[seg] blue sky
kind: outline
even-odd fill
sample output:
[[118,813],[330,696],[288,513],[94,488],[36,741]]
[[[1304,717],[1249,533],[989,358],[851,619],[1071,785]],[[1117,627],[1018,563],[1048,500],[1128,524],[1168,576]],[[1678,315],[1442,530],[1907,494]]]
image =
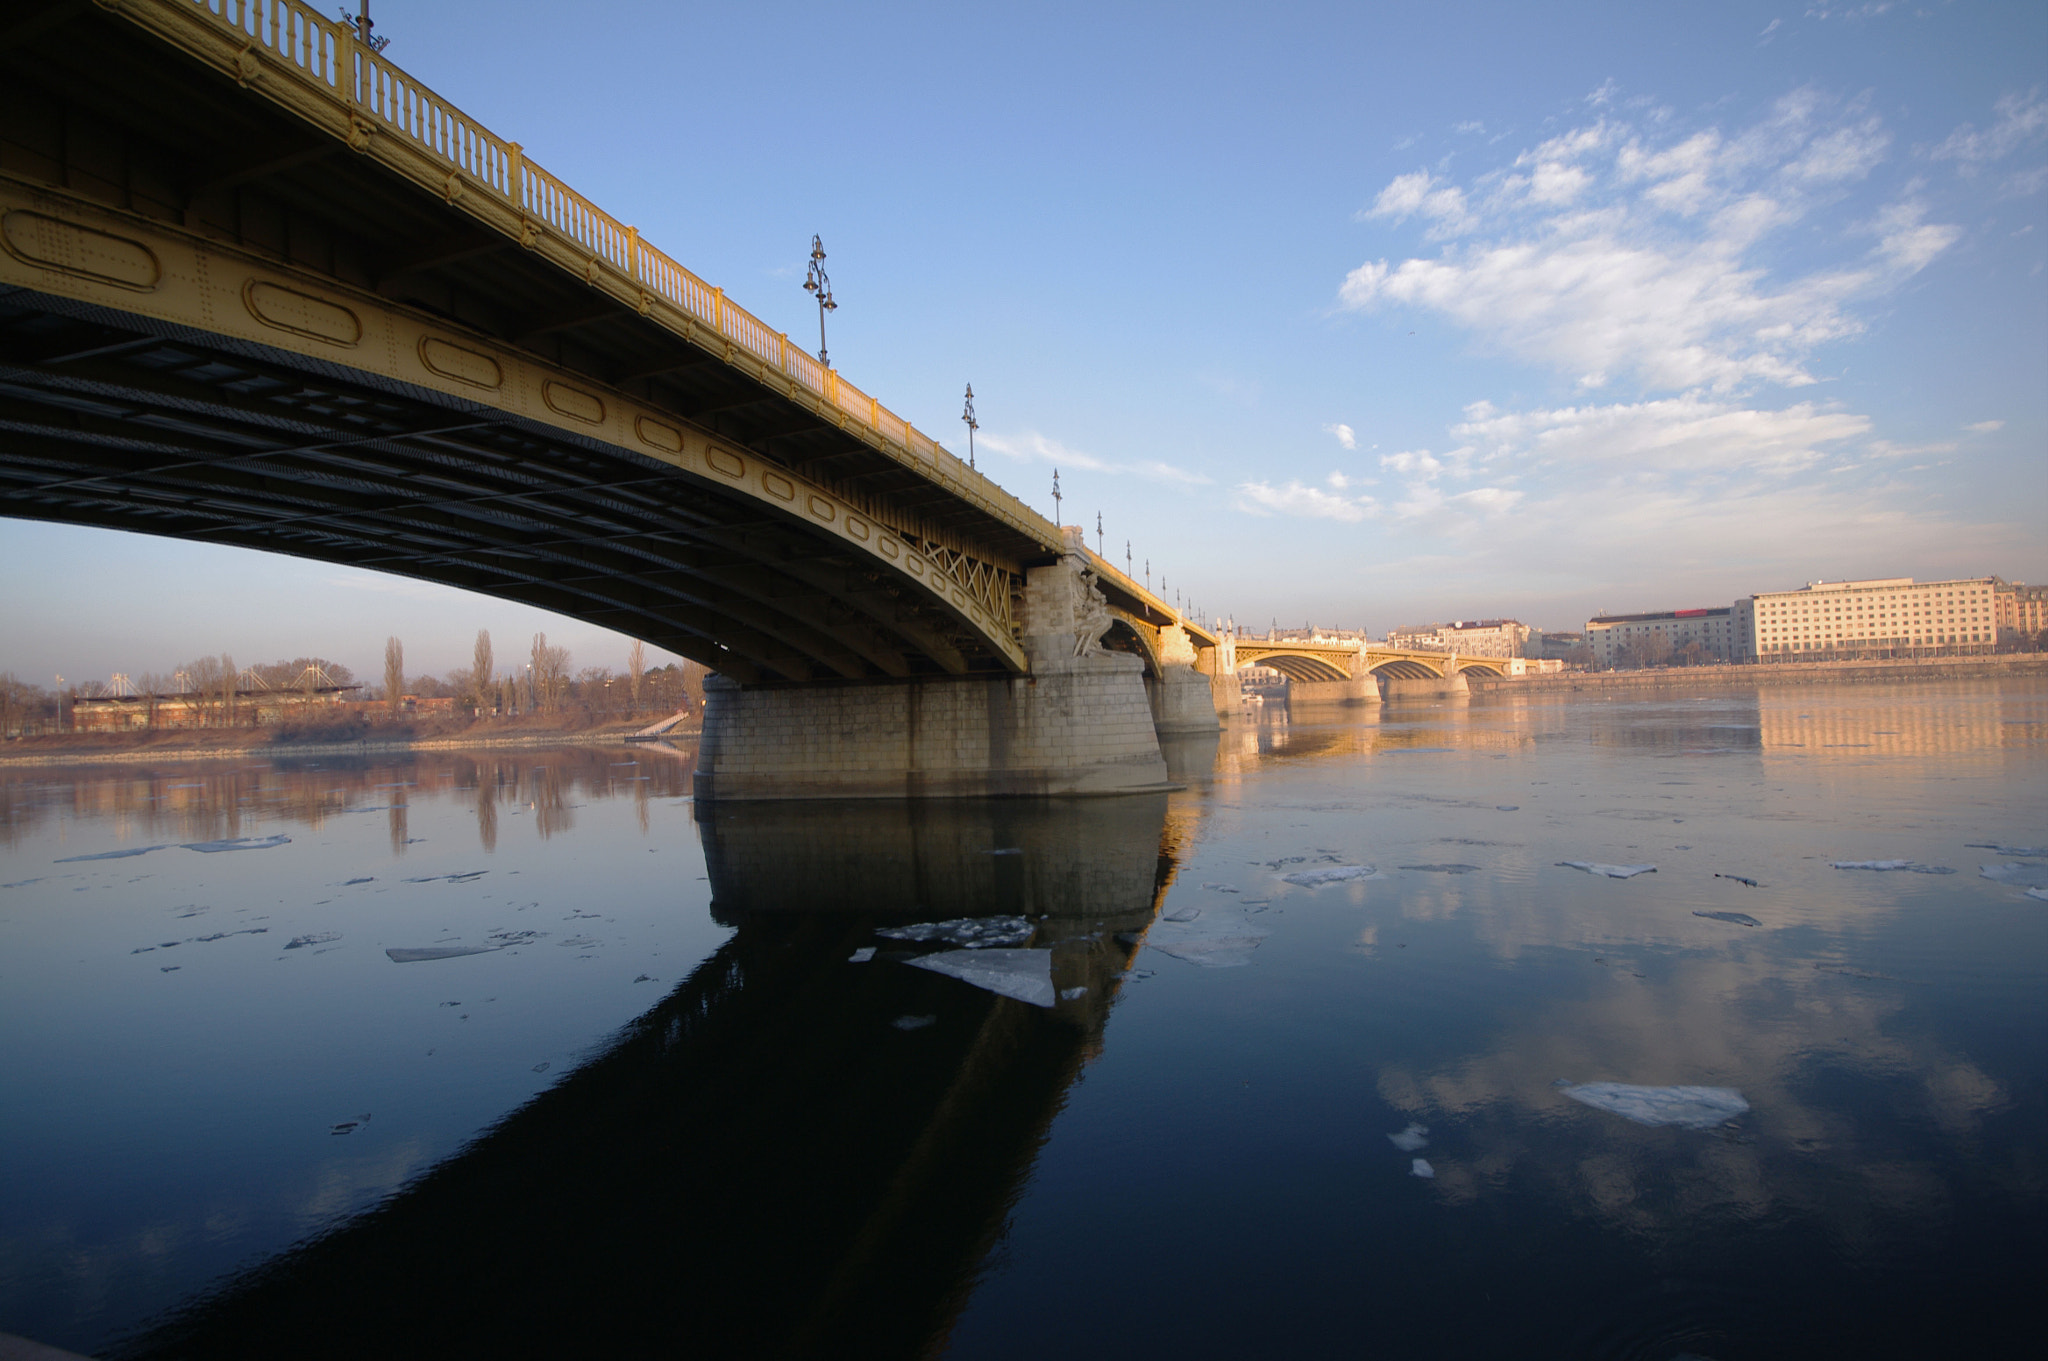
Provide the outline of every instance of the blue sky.
[[[1068,512],[1214,615],[1371,626],[1499,614],[1566,629],[1594,612],[1705,605],[1823,577],[1981,575],[2048,581],[2048,8],[2035,3],[1864,4],[753,6],[378,2],[391,56],[773,325],[811,336],[816,318],[800,285],[811,234],[822,234],[838,301],[829,346],[842,373],[958,450],[961,388],[975,384],[982,467],[1045,513],[1057,464]],[[1,605],[7,667],[34,679],[150,669],[223,648],[245,661],[317,650],[374,673],[386,633],[399,633],[417,670],[462,665],[475,627],[492,627],[501,651],[543,628],[582,664],[619,664],[625,642],[566,620],[413,583],[221,550],[4,522],[0,570],[38,587]]]

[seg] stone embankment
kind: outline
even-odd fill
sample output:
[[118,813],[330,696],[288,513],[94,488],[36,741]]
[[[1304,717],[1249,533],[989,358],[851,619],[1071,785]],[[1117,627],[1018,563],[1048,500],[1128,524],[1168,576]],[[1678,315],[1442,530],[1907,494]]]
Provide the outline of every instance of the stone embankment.
[[2048,678],[2048,654],[2034,653],[1965,657],[1706,666],[1588,673],[1584,672],[1520,678],[1489,677],[1465,673],[1472,694],[1517,693],[1559,693],[1614,690],[1739,689],[1787,685],[1886,683],[1921,680]]

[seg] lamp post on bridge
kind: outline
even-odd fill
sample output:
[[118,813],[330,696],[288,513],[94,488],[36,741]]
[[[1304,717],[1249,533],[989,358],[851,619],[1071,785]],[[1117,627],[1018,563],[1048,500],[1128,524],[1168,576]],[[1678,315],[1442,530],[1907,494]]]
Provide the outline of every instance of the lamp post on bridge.
[[814,235],[807,276],[802,288],[815,295],[819,309],[821,344],[819,354],[820,362],[830,369],[826,341],[825,314],[837,308],[832,295],[830,282],[822,263],[826,257],[819,235]]
[[1098,557],[1103,556],[1103,525],[1101,513],[1098,510],[1097,521],[1098,547]]
[[1058,468],[1053,470],[1052,495],[1055,502],[1055,526],[1060,529],[1063,537],[1064,527],[1061,521],[1061,510],[1062,496]]
[[970,382],[966,385],[965,402],[962,418],[968,433],[970,453],[969,461],[971,470],[975,469],[974,435],[978,427],[974,406],[974,396]]

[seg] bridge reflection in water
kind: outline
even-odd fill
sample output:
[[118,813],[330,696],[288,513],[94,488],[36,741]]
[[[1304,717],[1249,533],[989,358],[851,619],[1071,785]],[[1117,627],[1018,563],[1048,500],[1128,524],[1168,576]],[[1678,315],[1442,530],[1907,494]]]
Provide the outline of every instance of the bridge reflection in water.
[[[926,1355],[942,1347],[1074,1078],[1095,1052],[1135,940],[1154,916],[1187,835],[1163,795],[1077,802],[975,801],[741,804],[697,808],[718,919],[735,934],[674,991],[578,1068],[381,1206],[226,1283],[124,1349],[134,1356],[635,1355],[680,1351],[720,1356]],[[848,962],[885,925],[997,913],[1042,917],[1033,944],[1052,947],[1055,985],[1087,990],[1043,1009],[888,960]],[[906,1031],[900,1017],[936,1018]]]

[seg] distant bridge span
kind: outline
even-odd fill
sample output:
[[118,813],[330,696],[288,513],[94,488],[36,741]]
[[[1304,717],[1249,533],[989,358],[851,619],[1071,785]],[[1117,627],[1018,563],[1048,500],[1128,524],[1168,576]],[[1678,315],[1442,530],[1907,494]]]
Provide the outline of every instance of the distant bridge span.
[[1424,650],[1388,648],[1361,638],[1296,638],[1239,636],[1229,640],[1236,666],[1259,665],[1275,669],[1292,681],[1311,684],[1358,680],[1368,675],[1411,681],[1447,680],[1463,672],[1499,676],[1505,671],[1501,659]]

